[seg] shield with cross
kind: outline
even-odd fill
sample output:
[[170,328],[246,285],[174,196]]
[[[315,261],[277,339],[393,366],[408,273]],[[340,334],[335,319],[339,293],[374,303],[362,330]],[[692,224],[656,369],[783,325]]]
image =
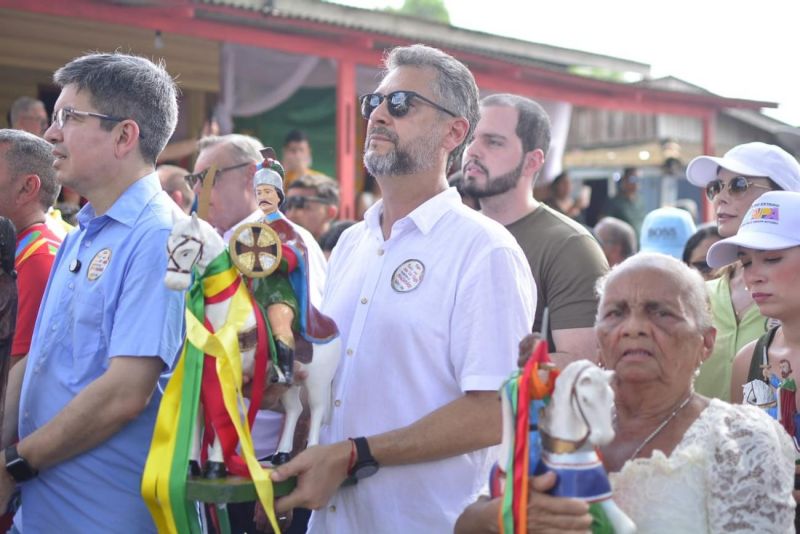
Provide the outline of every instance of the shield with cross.
[[281,242],[279,236],[268,224],[261,222],[243,224],[234,231],[229,243],[229,250],[232,261],[241,273],[250,278],[261,278],[271,275],[278,267],[281,260]]

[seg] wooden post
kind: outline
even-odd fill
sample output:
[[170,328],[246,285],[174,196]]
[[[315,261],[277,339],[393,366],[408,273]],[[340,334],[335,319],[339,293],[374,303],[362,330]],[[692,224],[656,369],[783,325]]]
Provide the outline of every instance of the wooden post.
[[336,132],[337,146],[336,173],[340,189],[339,219],[355,219],[355,211],[356,127],[356,71],[355,62],[348,60],[339,60],[337,72],[336,113]]

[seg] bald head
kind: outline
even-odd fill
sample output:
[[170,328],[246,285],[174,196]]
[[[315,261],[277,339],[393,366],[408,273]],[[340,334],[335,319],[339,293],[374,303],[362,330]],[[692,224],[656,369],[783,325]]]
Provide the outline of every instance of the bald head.
[[632,226],[626,222],[616,218],[610,217],[603,217],[594,228],[594,233],[600,244],[606,256],[610,266],[617,265],[637,252],[637,241],[635,232]]

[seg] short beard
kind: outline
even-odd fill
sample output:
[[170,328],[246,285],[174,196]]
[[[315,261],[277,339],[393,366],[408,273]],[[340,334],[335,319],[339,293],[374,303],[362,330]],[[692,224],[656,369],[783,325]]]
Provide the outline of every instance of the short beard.
[[[478,199],[491,197],[502,194],[515,188],[519,182],[524,164],[524,158],[522,158],[518,166],[514,169],[506,173],[496,177],[492,177],[487,174],[487,180],[485,188],[481,188],[474,181],[470,180],[462,181],[461,191],[468,195]],[[485,170],[483,166],[478,163],[479,166]]]
[[[367,170],[372,176],[381,177],[409,175],[427,171],[434,167],[438,145],[435,131],[431,130],[423,136],[412,140],[406,147],[400,148],[398,136],[386,128],[376,127],[367,136],[367,147],[364,154],[363,161]],[[394,146],[394,150],[382,155],[369,150],[370,135],[378,133],[390,139]]]

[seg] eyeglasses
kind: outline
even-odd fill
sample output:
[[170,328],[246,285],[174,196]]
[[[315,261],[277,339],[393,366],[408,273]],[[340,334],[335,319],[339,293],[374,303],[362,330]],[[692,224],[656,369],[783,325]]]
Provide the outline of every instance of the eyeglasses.
[[377,93],[368,94],[361,97],[361,111],[362,115],[365,119],[369,119],[373,111],[385,100],[387,100],[387,108],[389,113],[392,117],[399,118],[405,116],[408,112],[413,101],[416,98],[429,104],[435,108],[452,116],[457,117],[455,113],[443,107],[429,99],[415,92],[400,90],[384,95]]
[[[184,178],[192,189],[195,187],[197,183],[202,183],[210,170],[206,169],[197,173],[185,175]],[[214,177],[214,180],[211,186],[215,185],[219,177],[225,172],[245,167],[251,164],[251,162],[245,162],[224,168],[218,169]]]
[[705,190],[707,198],[711,201],[727,187],[728,191],[731,196],[737,196],[741,195],[747,191],[749,187],[755,187],[772,190],[772,188],[766,185],[754,183],[743,176],[735,176],[726,184],[718,179],[712,181],[707,184]]
[[315,202],[325,204],[331,204],[335,203],[328,199],[316,196],[288,196],[285,200],[283,211],[288,211],[292,209],[302,209],[306,208],[307,204]]
[[[121,117],[112,116],[93,112],[80,111],[67,107],[56,110],[53,116],[52,124],[56,125],[59,129],[63,129],[65,125],[71,117],[94,117],[103,120],[117,122],[121,122],[129,119]],[[144,137],[140,132],[139,137],[143,139]]]
[[702,274],[707,274],[711,273],[713,269],[711,268],[705,260],[699,260],[701,261],[691,262],[690,266],[694,268]]

